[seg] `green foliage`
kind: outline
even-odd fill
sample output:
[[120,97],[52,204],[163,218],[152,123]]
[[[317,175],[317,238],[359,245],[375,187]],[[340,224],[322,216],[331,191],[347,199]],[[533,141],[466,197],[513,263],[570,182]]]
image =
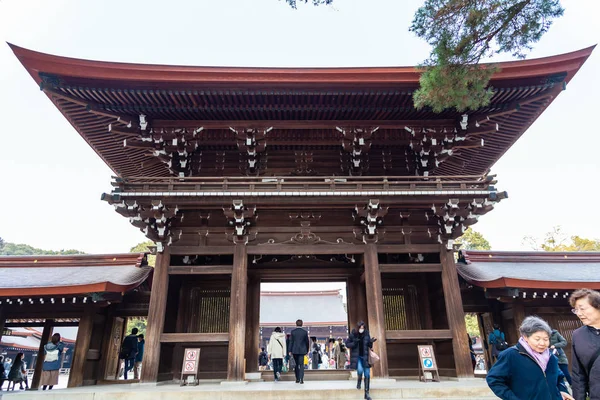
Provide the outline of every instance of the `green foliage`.
[[552,252],[570,252],[600,251],[600,240],[594,239],[583,238],[577,235],[568,237],[565,235],[560,226],[555,226],[551,231],[547,232],[542,241],[539,240],[531,236],[527,236],[523,239],[524,243],[528,244],[535,250],[540,250]]
[[463,245],[460,248],[467,250],[491,250],[491,246],[488,240],[485,239],[482,234],[478,232],[473,230],[469,227],[462,236],[457,239],[455,243]]
[[78,250],[72,249],[64,250],[64,249],[56,251],[50,250],[45,250],[33,247],[29,245],[23,244],[18,244],[6,242],[0,238],[0,255],[13,255],[17,256],[36,255],[65,255],[82,254],[86,254],[83,252]]
[[138,330],[138,334],[142,334],[145,335],[146,333],[147,323],[147,319],[145,318],[128,318],[127,320],[126,333],[127,335],[131,333],[132,328],[137,328]]
[[465,318],[466,328],[467,332],[472,338],[481,336],[480,335],[479,325],[478,323],[477,316],[478,315],[469,313],[470,314],[465,314]]
[[492,66],[484,67],[478,65],[481,59],[499,53],[510,53],[514,56],[524,59],[525,54],[547,31],[555,18],[560,17],[564,11],[558,0],[426,0],[424,5],[416,11],[410,30],[427,41],[433,48],[429,58],[423,65],[424,71],[421,78],[421,88],[413,94],[416,108],[429,106],[436,112],[452,108],[462,112],[468,109],[475,109],[488,105],[493,92],[488,86],[489,80],[496,69]]
[[[153,241],[149,240],[144,242],[139,243],[135,246],[130,249],[130,252],[134,253],[149,252],[150,252],[149,246],[150,247],[154,247],[155,243]],[[148,265],[152,266],[153,267],[155,266],[156,256],[154,255],[148,255]]]
[[[297,2],[303,3],[307,3],[310,1],[308,0],[284,0],[294,9],[298,8],[297,7]],[[326,5],[330,5],[333,1],[334,0],[312,0],[312,4],[315,6],[321,5],[322,4]]]

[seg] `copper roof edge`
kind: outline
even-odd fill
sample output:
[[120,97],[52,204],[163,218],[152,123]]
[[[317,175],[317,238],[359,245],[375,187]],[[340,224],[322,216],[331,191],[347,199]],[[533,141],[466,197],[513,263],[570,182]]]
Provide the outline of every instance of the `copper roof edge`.
[[90,254],[62,255],[0,255],[0,267],[22,266],[43,267],[48,267],[50,266],[59,267],[97,265],[101,264],[105,266],[116,265],[134,265],[138,267],[142,266],[144,260],[147,254],[143,252],[137,253]]
[[[35,73],[40,71],[51,74],[83,78],[115,80],[120,81],[133,81],[209,83],[255,83],[259,82],[300,84],[305,83],[418,83],[420,72],[417,67],[312,67],[308,68],[286,67],[214,67],[108,62],[58,56],[26,49],[7,42],[15,55],[36,81],[40,80]],[[595,45],[576,51],[539,58],[493,63],[501,69],[492,79],[507,79],[539,75],[545,75],[568,71],[569,80],[593,52]]]
[[558,263],[581,262],[596,262],[600,263],[600,252],[557,252],[535,251],[495,251],[473,250],[462,250],[470,262],[508,262],[531,263],[543,263],[554,262]]

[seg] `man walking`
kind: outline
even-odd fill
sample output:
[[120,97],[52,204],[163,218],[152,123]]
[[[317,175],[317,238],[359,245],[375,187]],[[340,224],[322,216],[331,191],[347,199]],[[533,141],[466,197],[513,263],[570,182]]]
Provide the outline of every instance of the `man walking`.
[[137,336],[138,332],[138,328],[133,328],[130,335],[129,335],[124,339],[122,344],[120,353],[119,358],[124,360],[124,379],[127,380],[128,378],[128,372],[133,368],[135,363],[135,359],[138,353],[138,338]]
[[304,357],[309,351],[309,337],[307,331],[302,328],[303,321],[299,319],[296,323],[297,328],[291,331],[289,351],[290,356],[293,356],[295,363],[295,371],[296,383],[304,384]]

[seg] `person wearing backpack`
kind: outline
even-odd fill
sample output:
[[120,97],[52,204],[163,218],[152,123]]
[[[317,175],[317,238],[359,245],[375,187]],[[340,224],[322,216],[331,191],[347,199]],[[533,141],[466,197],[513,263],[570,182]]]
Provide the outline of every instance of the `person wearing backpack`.
[[40,383],[42,390],[52,390],[53,386],[58,385],[59,372],[61,365],[61,355],[65,346],[63,342],[61,342],[61,335],[58,333],[54,333],[50,342],[44,346],[44,358]]
[[280,327],[276,327],[272,333],[268,344],[267,349],[269,356],[272,361],[273,366],[273,370],[275,381],[279,381],[281,377],[281,374],[283,366],[283,359],[287,352],[287,348],[285,339],[285,335],[282,331]]
[[493,325],[494,330],[490,333],[488,338],[488,342],[492,349],[492,355],[493,361],[497,360],[499,354],[508,348],[508,345],[505,339],[505,334],[500,329],[498,323]]
[[135,363],[135,359],[138,353],[138,338],[137,336],[138,332],[138,328],[133,328],[130,335],[127,336],[123,341],[119,355],[119,358],[124,360],[124,379],[127,380],[128,378],[128,372],[134,368]]
[[259,365],[259,370],[262,371],[266,370],[268,365],[268,355],[264,347],[262,347],[258,357]]
[[580,320],[584,326],[577,329],[572,333],[572,381],[573,397],[577,400],[584,400],[588,398],[591,400],[600,400],[600,292],[588,289],[581,289],[572,293],[569,301],[571,306],[573,307],[572,311]]

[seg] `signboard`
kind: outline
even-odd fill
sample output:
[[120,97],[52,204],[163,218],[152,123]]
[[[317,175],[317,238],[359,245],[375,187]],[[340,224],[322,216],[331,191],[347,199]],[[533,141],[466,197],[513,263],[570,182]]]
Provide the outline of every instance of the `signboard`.
[[419,362],[420,380],[425,381],[439,381],[439,376],[437,364],[435,357],[434,351],[432,345],[418,345]]
[[184,351],[183,363],[182,367],[181,380],[180,384],[182,386],[187,384],[187,381],[184,380],[184,376],[193,375],[193,384],[198,386],[198,381],[197,377],[200,354],[200,348],[186,348]]

